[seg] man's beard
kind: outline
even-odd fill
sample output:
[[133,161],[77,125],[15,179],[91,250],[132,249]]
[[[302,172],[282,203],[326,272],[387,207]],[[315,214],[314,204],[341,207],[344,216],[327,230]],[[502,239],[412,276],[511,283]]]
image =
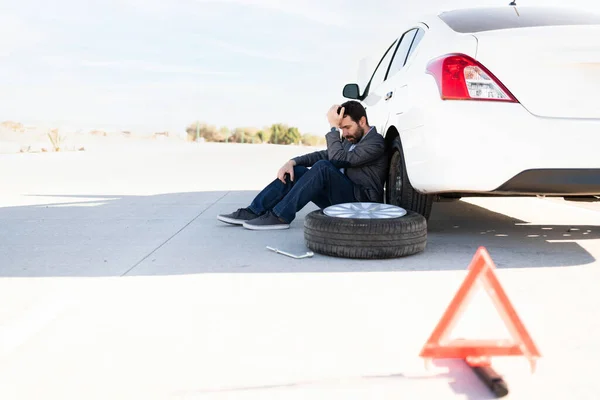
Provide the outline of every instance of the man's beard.
[[351,143],[356,144],[361,140],[364,135],[364,129],[358,125],[356,133],[349,138]]

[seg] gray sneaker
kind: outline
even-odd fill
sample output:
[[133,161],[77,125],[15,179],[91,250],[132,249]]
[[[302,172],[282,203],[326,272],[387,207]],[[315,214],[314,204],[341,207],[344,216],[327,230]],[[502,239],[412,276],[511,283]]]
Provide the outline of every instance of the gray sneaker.
[[289,229],[290,225],[277,217],[277,216],[270,211],[259,217],[243,223],[243,227],[247,229],[256,230],[270,230]]
[[238,225],[242,225],[245,222],[256,218],[259,216],[246,208],[241,208],[230,214],[222,214],[217,216],[218,220],[226,223]]

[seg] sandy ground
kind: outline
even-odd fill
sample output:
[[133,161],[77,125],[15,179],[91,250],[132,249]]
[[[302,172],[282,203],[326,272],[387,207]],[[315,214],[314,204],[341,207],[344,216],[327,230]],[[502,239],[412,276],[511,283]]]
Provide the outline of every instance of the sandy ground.
[[[303,241],[303,217],[315,207],[303,209],[289,231],[255,232],[221,224],[215,215],[247,205],[260,188],[273,179],[279,166],[291,156],[315,149],[286,146],[154,143],[142,146],[98,147],[82,152],[23,154],[3,154],[0,159],[0,399],[365,399],[492,399],[491,394],[459,360],[438,360],[427,370],[418,354],[466,274],[467,267],[479,245],[487,248],[497,266],[497,275],[542,354],[534,375],[523,358],[494,358],[494,366],[507,380],[511,399],[597,399],[594,374],[600,359],[598,292],[600,244],[600,207],[540,199],[475,199],[434,205],[426,252],[411,257],[381,261],[346,260],[318,255],[298,261],[265,250],[268,245],[296,253],[307,251]],[[453,337],[504,338],[509,336],[487,298],[480,291],[454,331]]]

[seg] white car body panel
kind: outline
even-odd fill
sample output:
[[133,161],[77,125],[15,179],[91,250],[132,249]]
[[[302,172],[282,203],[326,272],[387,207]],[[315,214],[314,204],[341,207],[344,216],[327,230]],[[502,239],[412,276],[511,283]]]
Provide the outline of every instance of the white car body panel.
[[[510,29],[472,33],[456,33],[436,15],[413,25],[427,32],[402,69],[378,86],[371,88],[361,103],[366,107],[369,120],[384,137],[392,127],[398,132],[402,145],[407,172],[411,185],[421,193],[450,193],[491,194],[521,172],[536,169],[600,169],[600,103],[596,98],[600,93],[600,26],[571,26]],[[426,71],[427,64],[433,59],[451,53],[460,53],[473,57],[491,71],[521,103],[464,100],[458,101],[442,100],[435,78]],[[385,97],[391,91],[394,95],[386,102]],[[537,194],[534,190],[522,193]],[[581,192],[581,195],[600,194]],[[401,34],[413,27],[407,26]]]
[[[424,193],[460,192],[465,193],[494,191],[522,171],[534,169],[600,168],[600,158],[597,153],[600,146],[600,120],[578,120],[545,118],[533,116],[519,104],[499,104],[471,102],[464,104],[439,100],[436,106],[431,105],[427,124],[402,134],[402,143],[411,142],[411,151],[405,151],[408,176],[414,188]],[[465,111],[471,115],[468,119],[464,118]]]
[[598,100],[600,93],[600,26],[558,26],[487,32],[475,34],[478,40],[477,60],[490,69],[515,96],[523,106],[536,116],[564,118],[600,118],[600,108]]

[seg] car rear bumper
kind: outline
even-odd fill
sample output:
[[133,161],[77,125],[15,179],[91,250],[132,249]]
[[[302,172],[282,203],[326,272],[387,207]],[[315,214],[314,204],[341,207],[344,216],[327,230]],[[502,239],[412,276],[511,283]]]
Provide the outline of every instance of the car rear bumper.
[[[446,192],[548,195],[553,194],[568,194],[585,195],[600,194],[600,119],[558,119],[535,117],[519,104],[503,104],[487,102],[455,101],[438,101],[430,103],[421,109],[410,110],[423,122],[417,128],[400,132],[410,182],[417,190],[426,193],[441,193]],[[402,118],[411,118],[408,112]],[[399,118],[397,126],[403,126]]]
[[501,194],[537,194],[542,193],[550,195],[595,195],[600,194],[600,169],[535,169],[522,172],[506,182],[493,192]]

